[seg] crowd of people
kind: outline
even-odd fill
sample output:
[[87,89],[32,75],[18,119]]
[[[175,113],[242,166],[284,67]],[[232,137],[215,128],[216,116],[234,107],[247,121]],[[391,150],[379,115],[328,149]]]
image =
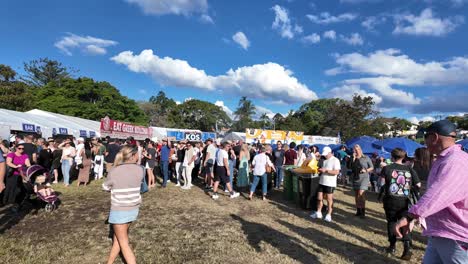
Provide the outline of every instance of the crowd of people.
[[[109,138],[75,139],[36,139],[31,136],[17,136],[13,144],[2,143],[0,161],[2,165],[6,162],[6,166],[0,166],[0,187],[4,204],[15,204],[18,209],[24,199],[21,184],[21,168],[37,164],[45,168],[52,176],[49,184],[57,184],[62,177],[64,186],[69,186],[71,179],[76,179],[76,186],[106,177],[103,188],[111,191],[111,209],[109,220],[114,229],[114,243],[109,259],[110,264],[121,251],[128,263],[134,263],[135,257],[128,244],[128,228],[130,223],[136,220],[141,199],[142,181],[147,183],[150,191],[155,187],[159,176],[162,189],[172,184],[184,190],[190,190],[196,181],[215,200],[220,199],[219,190],[224,190],[232,200],[246,192],[248,199],[252,200],[261,181],[260,193],[263,200],[267,199],[269,189],[282,189],[284,167],[291,165],[299,166],[314,159],[318,163],[319,184],[316,197],[317,206],[310,217],[331,222],[333,210],[333,194],[338,184],[349,185],[355,191],[356,217],[366,218],[366,192],[370,189],[380,194],[379,199],[383,204],[386,216],[389,245],[387,252],[393,254],[398,237],[404,244],[403,260],[411,260],[411,230],[416,220],[424,226],[425,232],[430,238],[424,263],[452,263],[445,260],[461,260],[467,263],[468,227],[468,197],[466,185],[468,166],[468,155],[455,145],[454,125],[445,120],[433,124],[425,135],[426,147],[416,150],[414,158],[409,158],[403,149],[397,148],[391,152],[391,160],[377,155],[365,155],[358,144],[348,150],[345,145],[335,151],[325,146],[320,153],[318,146],[297,145],[293,142],[286,146],[279,140],[276,145],[246,144],[241,140],[234,142],[209,139],[204,142],[172,142],[166,138],[157,143],[148,139],[141,141],[130,138],[123,140]],[[427,183],[422,191],[421,183]]]

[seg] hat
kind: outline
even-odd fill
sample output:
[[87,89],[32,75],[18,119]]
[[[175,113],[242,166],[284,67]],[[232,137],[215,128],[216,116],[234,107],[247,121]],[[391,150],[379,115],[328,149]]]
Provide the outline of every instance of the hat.
[[80,137],[76,139],[78,140],[76,141],[79,141],[84,142],[84,138]]
[[329,147],[324,147],[321,154],[323,156],[325,156],[332,152],[331,148]]
[[425,132],[427,134],[431,133],[435,133],[442,136],[452,136],[451,133],[456,132],[456,126],[451,122],[449,120],[445,119],[446,120],[442,120],[435,122],[428,127]]

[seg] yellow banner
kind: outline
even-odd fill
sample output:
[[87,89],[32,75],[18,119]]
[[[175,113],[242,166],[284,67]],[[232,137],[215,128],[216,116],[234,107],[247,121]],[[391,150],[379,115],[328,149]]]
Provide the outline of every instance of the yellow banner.
[[285,143],[295,142],[300,145],[304,139],[304,132],[292,131],[271,130],[255,129],[246,129],[246,143],[274,144],[278,141]]

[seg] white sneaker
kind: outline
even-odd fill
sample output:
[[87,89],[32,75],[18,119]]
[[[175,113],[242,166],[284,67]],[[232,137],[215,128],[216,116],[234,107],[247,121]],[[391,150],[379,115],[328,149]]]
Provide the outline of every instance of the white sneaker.
[[180,185],[181,187],[180,183],[177,183],[175,186],[179,187]]
[[327,214],[324,219],[326,222],[332,222],[332,220],[331,215]]
[[215,195],[212,195],[212,199],[215,200],[219,199],[219,196],[217,194],[213,194]]
[[183,186],[182,185],[181,189],[187,190],[191,188],[188,186]]
[[229,198],[236,198],[240,196],[241,195],[237,192],[235,192],[229,196],[231,197]]
[[310,217],[314,219],[322,219],[322,217],[323,217],[321,212],[315,212],[311,214]]
[[224,190],[225,193],[229,193],[229,190],[225,189],[227,190]]

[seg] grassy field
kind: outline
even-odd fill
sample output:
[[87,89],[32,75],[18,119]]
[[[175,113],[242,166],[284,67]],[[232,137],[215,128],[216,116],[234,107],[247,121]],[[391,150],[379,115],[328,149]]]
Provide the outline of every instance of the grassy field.
[[[382,205],[372,202],[368,202],[367,220],[354,217],[353,198],[349,189],[341,188],[336,192],[336,204],[332,224],[319,220],[312,221],[307,212],[282,199],[282,193],[278,191],[272,193],[267,201],[257,199],[250,201],[242,197],[232,200],[223,194],[218,201],[214,201],[197,186],[186,192],[171,184],[166,190],[157,187],[144,195],[139,218],[130,228],[130,241],[139,263],[399,263],[400,259],[385,254],[383,250],[387,247],[386,226]],[[6,207],[0,208],[0,257],[2,263],[105,263],[112,242],[108,239],[109,227],[106,223],[109,207],[110,195],[100,189],[101,180],[84,187],[56,188],[61,194],[62,205],[56,211],[49,213],[29,207],[18,215],[12,215]],[[418,232],[414,236],[414,249],[412,263],[421,263],[426,241]],[[402,254],[402,245],[398,242],[397,255]]]

